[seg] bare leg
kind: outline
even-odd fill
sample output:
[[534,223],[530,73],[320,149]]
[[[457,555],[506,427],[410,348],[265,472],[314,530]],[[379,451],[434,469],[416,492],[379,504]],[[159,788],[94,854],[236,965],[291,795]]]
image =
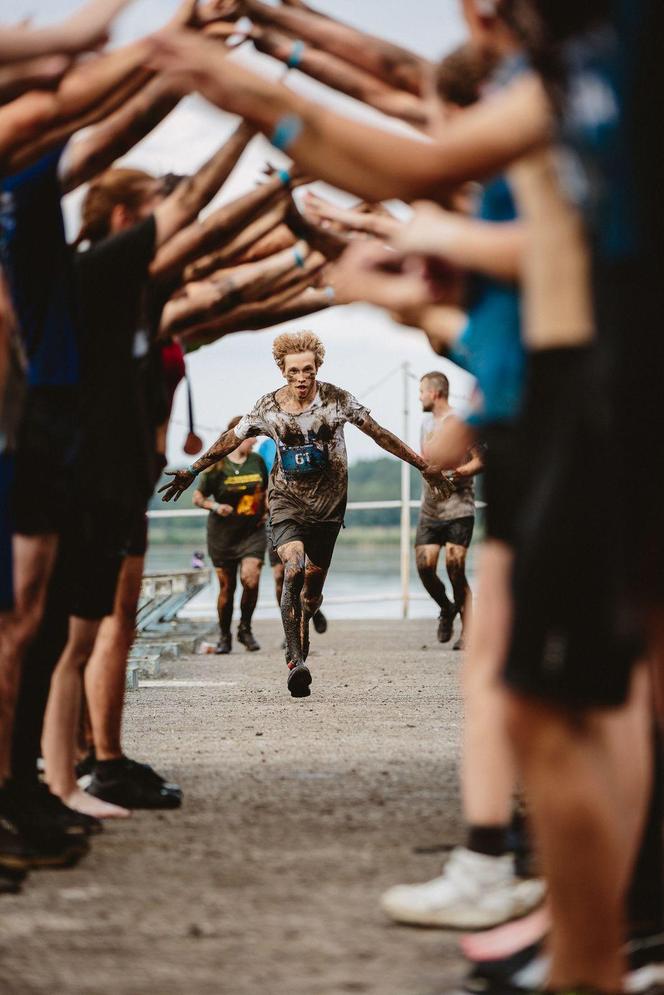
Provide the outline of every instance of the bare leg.
[[318,567],[307,559],[305,569],[305,576],[301,599],[301,640],[303,660],[307,659],[309,651],[309,624],[311,619],[321,606],[323,599],[322,591],[328,571]]
[[278,552],[284,566],[284,582],[281,603],[281,611],[286,643],[288,662],[296,666],[302,664],[303,658],[301,635],[301,595],[304,583],[305,571],[305,556],[303,542],[295,541],[284,544],[278,548]]
[[28,647],[37,632],[44,609],[47,589],[57,554],[58,537],[54,534],[39,536],[15,536],[13,540],[13,564],[15,595],[15,606],[13,612],[3,613],[0,617],[0,785],[9,775],[11,746],[15,706],[23,660]]
[[42,740],[46,770],[46,779],[52,791],[64,800],[75,790],[75,745],[80,714],[81,692],[81,674],[91,654],[100,622],[70,617],[67,643],[53,674],[45,717]]
[[507,649],[511,617],[510,580],[513,555],[508,546],[495,540],[487,540],[481,553],[479,568],[479,608],[470,621],[468,650],[462,672],[465,706],[464,739],[461,774],[464,814],[467,823],[472,826],[508,826],[516,777],[514,752],[506,728],[507,693],[501,681],[501,673]]
[[447,543],[446,548],[446,568],[452,586],[454,597],[454,602],[459,612],[462,622],[462,635],[465,634],[466,621],[472,609],[472,594],[466,578],[465,567],[467,552],[467,548],[457,544]]
[[510,724],[533,814],[533,821],[548,885],[553,923],[551,943],[553,963],[548,987],[589,986],[608,992],[621,990],[625,964],[622,956],[624,901],[634,858],[641,834],[650,778],[649,719],[650,689],[644,667],[636,670],[629,704],[619,709],[574,713],[520,696],[510,694]]
[[116,592],[113,615],[105,618],[102,622],[90,660],[85,670],[85,691],[97,760],[116,759],[122,757],[121,736],[122,714],[124,705],[127,657],[134,639],[136,611],[140,592],[144,561],[143,556],[128,556],[123,563]]
[[255,557],[246,557],[241,561],[240,570],[240,580],[242,587],[241,610],[241,623],[250,628],[258,597],[262,561]]

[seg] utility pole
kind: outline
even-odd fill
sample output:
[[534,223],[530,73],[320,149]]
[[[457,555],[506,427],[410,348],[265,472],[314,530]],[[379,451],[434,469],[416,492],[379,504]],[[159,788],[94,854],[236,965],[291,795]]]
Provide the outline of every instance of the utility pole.
[[[402,592],[402,618],[407,619],[409,615],[410,560],[410,465],[402,460],[401,467],[401,516],[400,539],[401,584]],[[402,438],[407,444],[409,435],[409,398],[410,364],[406,360],[402,367],[403,389]]]

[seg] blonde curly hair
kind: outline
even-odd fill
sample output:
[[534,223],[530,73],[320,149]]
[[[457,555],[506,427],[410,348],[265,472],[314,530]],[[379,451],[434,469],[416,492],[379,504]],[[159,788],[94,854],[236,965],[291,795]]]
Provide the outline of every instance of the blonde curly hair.
[[307,329],[299,332],[291,333],[287,332],[279,335],[273,342],[273,356],[280,369],[284,372],[285,357],[290,354],[298,354],[309,351],[314,354],[317,369],[323,364],[325,353],[325,348],[319,337]]

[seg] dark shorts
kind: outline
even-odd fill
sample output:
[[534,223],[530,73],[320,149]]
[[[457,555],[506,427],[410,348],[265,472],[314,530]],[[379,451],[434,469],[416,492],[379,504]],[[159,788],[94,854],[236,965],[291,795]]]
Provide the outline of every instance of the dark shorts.
[[69,614],[84,619],[97,620],[113,613],[117,584],[124,557],[128,555],[129,539],[135,522],[132,513],[102,502],[86,502],[85,506],[72,515],[61,537],[59,554],[58,575],[66,586]]
[[30,536],[60,533],[64,528],[72,501],[74,480],[74,467],[79,445],[80,423],[77,391],[72,388],[39,388],[31,388],[27,396],[16,452],[12,507],[15,533]]
[[306,556],[313,564],[323,570],[327,570],[331,563],[335,546],[341,527],[341,523],[326,522],[313,524],[303,524],[290,519],[279,523],[271,523],[272,535],[272,542],[275,550],[287,543],[298,541],[303,543]]
[[207,539],[208,545],[208,553],[215,568],[220,568],[232,564],[236,564],[246,558],[256,558],[263,562],[266,548],[266,531],[264,526],[253,528],[242,536],[234,535],[230,540],[225,530],[215,528],[216,522],[211,514],[208,519]]
[[487,425],[482,430],[482,438],[486,445],[485,459],[482,482],[484,499],[487,505],[485,513],[486,537],[512,545],[514,541],[519,506],[522,498],[523,486],[522,462],[519,455],[519,442],[516,424],[504,422]]
[[10,611],[14,608],[13,587],[13,565],[12,544],[13,526],[10,503],[13,481],[14,466],[13,455],[5,453],[0,453],[0,612]]
[[519,510],[515,546],[513,631],[505,673],[507,683],[518,692],[572,708],[613,707],[626,701],[633,663],[642,650],[641,632],[620,596],[619,562],[615,554],[615,509],[610,485],[612,474],[604,388],[592,349],[560,349],[532,355],[518,449],[523,457],[524,498]]
[[273,568],[277,566],[281,565],[281,560],[273,544],[272,537],[272,530],[269,521],[266,526],[267,552],[270,566]]
[[433,545],[442,546],[449,544],[459,545],[468,548],[472,538],[475,520],[475,516],[469,516],[443,521],[420,514],[415,540],[415,546]]

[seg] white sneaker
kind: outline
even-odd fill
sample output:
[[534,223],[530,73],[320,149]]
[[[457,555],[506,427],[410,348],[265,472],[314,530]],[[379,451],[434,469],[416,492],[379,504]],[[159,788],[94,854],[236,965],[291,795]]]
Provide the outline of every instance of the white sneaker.
[[382,908],[395,921],[408,924],[466,930],[487,929],[527,914],[543,900],[545,892],[544,882],[537,879],[522,880],[515,876],[513,856],[509,854],[499,857],[486,856],[459,846],[452,851],[440,877],[419,885],[403,885],[392,887],[382,896]]

